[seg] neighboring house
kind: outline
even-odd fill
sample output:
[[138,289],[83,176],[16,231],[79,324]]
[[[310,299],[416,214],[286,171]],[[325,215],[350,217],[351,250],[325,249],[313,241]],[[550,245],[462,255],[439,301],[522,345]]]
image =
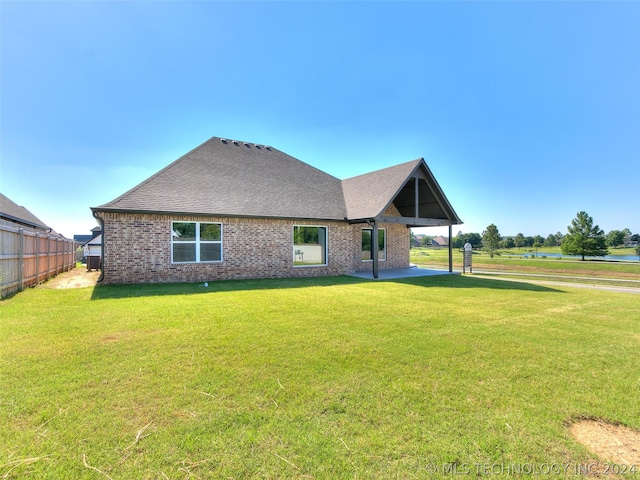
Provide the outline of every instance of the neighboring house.
[[102,226],[104,251],[101,280],[105,283],[199,282],[228,279],[300,277],[343,274],[370,269],[377,278],[379,269],[409,267],[410,227],[462,224],[423,158],[345,180],[340,180],[272,147],[213,137],[116,199],[91,210]]
[[623,247],[628,248],[632,248],[638,246],[639,242],[636,240],[632,240],[630,236],[629,237],[625,237],[623,244]]
[[73,238],[75,242],[79,244],[79,245],[83,245],[85,244],[92,239],[92,235],[76,234],[74,234]]
[[101,227],[95,227],[91,230],[91,234],[86,235],[78,234],[74,235],[74,239],[82,248],[80,261],[81,260],[83,264],[88,256],[101,256],[102,252]]
[[26,208],[18,205],[0,192],[0,224],[26,229],[29,231],[48,234],[52,233],[52,229],[44,224],[44,223]]
[[446,247],[449,245],[449,241],[447,237],[441,236],[437,236],[432,239],[432,245],[436,247]]
[[101,227],[95,227],[91,230],[92,234],[90,239],[82,245],[83,249],[83,253],[87,266],[87,270],[97,269],[101,269],[102,243]]
[[102,244],[102,235],[98,234],[97,236],[93,238],[83,245],[83,254],[85,258],[88,271],[95,269],[97,270],[101,268]]

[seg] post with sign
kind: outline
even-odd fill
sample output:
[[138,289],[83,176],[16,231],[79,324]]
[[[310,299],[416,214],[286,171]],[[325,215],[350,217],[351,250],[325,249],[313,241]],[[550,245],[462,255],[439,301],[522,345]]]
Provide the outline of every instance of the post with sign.
[[464,245],[463,273],[467,273],[466,272],[467,267],[469,269],[469,273],[472,273],[472,245],[467,241]]

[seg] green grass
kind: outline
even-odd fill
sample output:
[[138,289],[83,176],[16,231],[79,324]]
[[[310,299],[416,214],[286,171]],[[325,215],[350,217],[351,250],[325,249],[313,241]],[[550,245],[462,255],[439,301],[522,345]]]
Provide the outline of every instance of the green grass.
[[[608,247],[610,257],[611,256],[634,256],[636,261],[638,260],[634,247]],[[501,251],[510,254],[525,254],[536,253],[536,249],[533,247],[523,247],[517,248],[515,247]],[[547,247],[543,246],[538,248],[537,251],[544,255],[544,252],[550,253],[561,254],[562,250],[560,246],[552,247]]]
[[438,478],[446,465],[504,464],[580,464],[594,457],[570,437],[565,424],[577,418],[602,418],[640,429],[637,402],[639,396],[640,304],[636,295],[532,285],[461,276],[443,276],[388,282],[363,281],[347,277],[210,283],[208,288],[199,285],[119,286],[68,290],[30,289],[0,303],[0,478],[81,479],[290,478]]
[[[575,275],[580,276],[640,280],[640,262],[597,261],[591,260],[584,261],[555,257],[542,258],[542,252],[538,258],[525,258],[510,256],[518,252],[517,249],[504,251],[492,258],[487,253],[480,251],[473,251],[473,269],[506,270],[521,272]],[[410,258],[412,263],[423,266],[444,267],[448,265],[448,249],[420,248],[412,248]],[[454,249],[453,253],[454,269],[462,270],[462,253]],[[526,254],[528,250],[522,249],[520,254]]]

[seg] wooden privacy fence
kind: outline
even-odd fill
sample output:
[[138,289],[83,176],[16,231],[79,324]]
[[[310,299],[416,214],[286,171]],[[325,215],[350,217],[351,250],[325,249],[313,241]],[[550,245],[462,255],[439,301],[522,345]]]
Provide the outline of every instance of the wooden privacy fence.
[[37,232],[0,224],[0,297],[4,297],[30,286],[35,285],[60,273],[74,268],[76,260],[75,256],[76,242],[60,236]]

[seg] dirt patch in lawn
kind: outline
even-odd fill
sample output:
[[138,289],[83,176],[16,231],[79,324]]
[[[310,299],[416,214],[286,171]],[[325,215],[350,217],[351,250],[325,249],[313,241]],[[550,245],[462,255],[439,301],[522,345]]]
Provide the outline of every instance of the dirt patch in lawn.
[[636,465],[640,469],[640,432],[621,425],[615,425],[601,421],[589,420],[583,420],[572,424],[569,429],[574,438],[603,460],[612,463],[629,466]]
[[96,285],[100,272],[95,270],[91,271],[87,271],[86,267],[82,266],[62,273],[41,284],[38,288],[61,289],[91,287]]

